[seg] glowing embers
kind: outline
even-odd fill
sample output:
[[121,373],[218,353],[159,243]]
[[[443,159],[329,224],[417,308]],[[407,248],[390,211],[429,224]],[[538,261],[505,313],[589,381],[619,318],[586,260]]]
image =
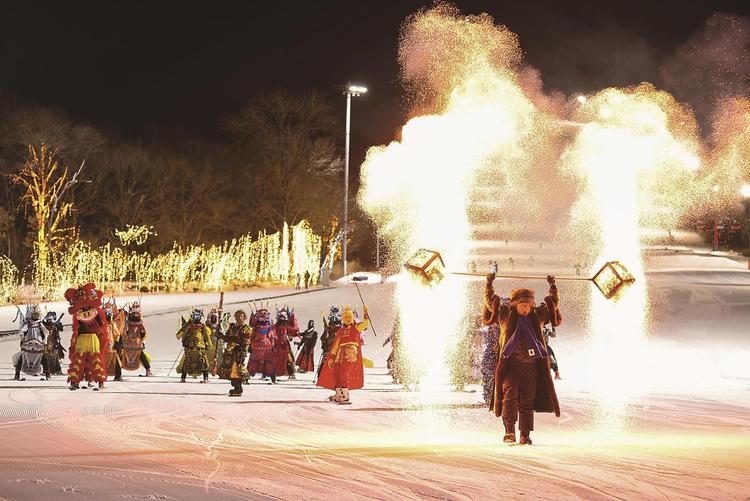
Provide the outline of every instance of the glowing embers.
[[624,265],[618,261],[610,261],[605,264],[596,274],[592,279],[594,283],[606,299],[612,299],[617,297],[620,292],[635,282],[635,278]]
[[404,266],[409,273],[415,278],[427,286],[433,287],[439,284],[445,276],[445,265],[439,252],[422,248],[417,251],[407,262]]

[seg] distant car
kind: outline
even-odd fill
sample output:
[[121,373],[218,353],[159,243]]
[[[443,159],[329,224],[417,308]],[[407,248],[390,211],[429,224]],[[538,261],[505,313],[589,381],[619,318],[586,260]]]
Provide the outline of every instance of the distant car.
[[351,280],[357,282],[364,282],[369,281],[369,277],[365,275],[354,275]]

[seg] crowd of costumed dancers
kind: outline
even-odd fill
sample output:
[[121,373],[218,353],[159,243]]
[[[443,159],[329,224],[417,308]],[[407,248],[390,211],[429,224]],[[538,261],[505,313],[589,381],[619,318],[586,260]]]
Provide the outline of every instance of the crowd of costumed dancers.
[[[229,397],[240,397],[243,393],[243,385],[257,377],[271,385],[295,379],[297,373],[313,373],[315,385],[334,391],[327,400],[342,405],[351,404],[350,391],[364,387],[364,367],[372,367],[372,362],[363,357],[364,331],[370,326],[367,308],[364,304],[362,320],[350,307],[331,306],[327,314],[321,312],[323,327],[321,336],[315,329],[315,321],[310,319],[305,330],[300,330],[293,306],[277,307],[274,319],[267,304],[249,304],[250,314],[240,308],[232,314],[223,311],[223,292],[217,308],[212,308],[204,319],[204,310],[195,309],[181,321],[176,336],[182,347],[174,364],[182,384],[193,378],[207,384],[211,375],[230,382]],[[548,342],[562,321],[559,309],[559,297],[554,277],[548,277],[550,292],[540,304],[536,304],[533,290],[525,288],[512,289],[509,297],[496,296],[493,286],[495,276],[492,272],[487,278],[482,315],[468,316],[465,328],[448,355],[451,379],[456,391],[465,391],[466,384],[481,384],[484,400],[495,415],[502,418],[505,443],[516,443],[515,425],[519,423],[521,444],[530,444],[535,412],[553,412],[559,416],[559,408],[552,377],[560,379],[558,362]],[[24,380],[22,373],[49,381],[54,375],[63,375],[62,361],[68,357],[67,378],[70,391],[82,388],[104,389],[106,380],[122,381],[123,371],[136,372],[145,371],[142,376],[153,376],[150,356],[146,350],[147,331],[139,301],[120,308],[113,299],[103,302],[103,292],[91,283],[65,291],[72,331],[68,350],[61,343],[64,315],[48,310],[44,317],[38,304],[28,304],[25,313],[18,308],[20,350],[12,359],[16,380]],[[401,384],[407,390],[417,389],[424,370],[410,358],[400,318],[397,314],[390,335],[382,345],[392,344],[386,366],[394,384]],[[317,365],[313,356],[320,337],[321,352]]]

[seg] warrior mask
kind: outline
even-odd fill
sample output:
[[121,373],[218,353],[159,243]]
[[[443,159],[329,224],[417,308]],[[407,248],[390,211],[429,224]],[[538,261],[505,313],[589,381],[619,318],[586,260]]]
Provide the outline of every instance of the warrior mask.
[[26,317],[32,321],[36,322],[41,319],[41,311],[38,304],[34,303],[27,306],[27,313]]
[[53,324],[57,321],[57,316],[56,312],[52,311],[49,311],[46,315],[43,321],[44,323]]
[[200,309],[194,309],[192,313],[191,314],[191,320],[195,323],[200,323],[203,317],[203,311]]
[[342,322],[344,326],[348,326],[354,324],[355,319],[354,314],[350,307],[346,307],[343,312],[342,315]]
[[218,324],[218,312],[216,309],[212,309],[209,313],[207,317],[207,323],[213,325]]
[[338,307],[332,306],[330,309],[328,320],[329,325],[337,326],[341,325],[341,315]]
[[289,315],[286,309],[283,309],[277,312],[277,323],[284,325],[288,323],[289,317]]
[[134,302],[129,310],[128,315],[128,321],[135,323],[141,322],[142,316],[141,308],[139,302]]
[[270,315],[267,309],[260,309],[256,311],[256,316],[257,320],[260,325],[265,325],[270,324]]

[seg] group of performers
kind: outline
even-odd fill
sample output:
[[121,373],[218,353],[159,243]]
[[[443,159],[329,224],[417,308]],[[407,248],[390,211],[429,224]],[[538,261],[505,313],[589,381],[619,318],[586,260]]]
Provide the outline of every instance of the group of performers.
[[[483,381],[483,397],[496,416],[501,417],[505,431],[503,442],[516,443],[515,426],[519,423],[521,444],[531,444],[531,432],[534,428],[534,412],[560,412],[551,373],[559,380],[559,370],[548,340],[562,320],[559,309],[559,297],[554,277],[548,276],[549,294],[540,305],[536,305],[533,290],[522,287],[512,290],[509,299],[496,296],[493,286],[494,272],[487,277],[481,323],[470,328],[453,353],[452,377],[458,390],[468,382]],[[221,303],[203,323],[203,311],[195,308],[176,333],[184,351],[177,369],[184,384],[188,374],[207,382],[210,373],[230,382],[229,397],[242,396],[244,383],[257,375],[273,385],[280,376],[294,381],[296,372],[315,372],[314,351],[319,336],[311,319],[306,330],[300,331],[293,307],[277,308],[275,321],[266,306],[252,307],[249,315],[241,309],[234,312],[234,320],[225,328],[229,315],[222,312]],[[68,384],[75,391],[83,380],[101,390],[109,374],[121,381],[123,370],[136,371],[143,366],[148,377],[152,375],[149,356],[145,350],[146,331],[139,302],[119,310],[114,300],[102,305],[103,293],[91,283],[65,291],[72,320],[72,333],[69,351]],[[363,332],[370,325],[366,306],[362,321],[358,321],[353,310],[333,306],[323,320],[324,328],[321,337],[322,353],[315,377],[317,385],[335,391],[328,400],[342,405],[350,403],[350,390],[362,388],[364,383]],[[23,373],[36,376],[43,372],[46,381],[54,374],[62,374],[60,362],[66,355],[59,338],[64,326],[54,311],[42,318],[39,306],[31,303],[23,314],[19,308],[21,349],[13,358],[16,380]],[[392,378],[406,387],[419,384],[420,372],[410,361],[403,343],[400,322],[397,316],[391,336],[383,344],[391,343],[393,350],[386,363]],[[478,357],[478,333],[484,337],[484,353]],[[292,343],[300,349],[293,356]]]
[[[68,382],[71,390],[77,390],[84,380],[87,388],[93,386],[95,391],[102,389],[108,376],[114,376],[115,381],[122,381],[122,370],[137,371],[143,366],[146,370],[146,376],[151,376],[150,358],[145,349],[144,341],[147,335],[139,303],[135,302],[126,309],[119,309],[113,300],[102,305],[103,294],[92,282],[83,286],[68,289],[64,294],[70,305],[68,311],[72,318],[72,333],[69,350]],[[19,308],[17,317],[20,321],[20,351],[13,356],[16,380],[23,380],[21,373],[33,376],[44,375],[43,380],[49,380],[52,375],[62,375],[61,361],[65,358],[66,349],[61,345],[62,319],[64,314],[58,318],[56,311],[49,311],[42,320],[39,304],[29,304],[24,315]]]

